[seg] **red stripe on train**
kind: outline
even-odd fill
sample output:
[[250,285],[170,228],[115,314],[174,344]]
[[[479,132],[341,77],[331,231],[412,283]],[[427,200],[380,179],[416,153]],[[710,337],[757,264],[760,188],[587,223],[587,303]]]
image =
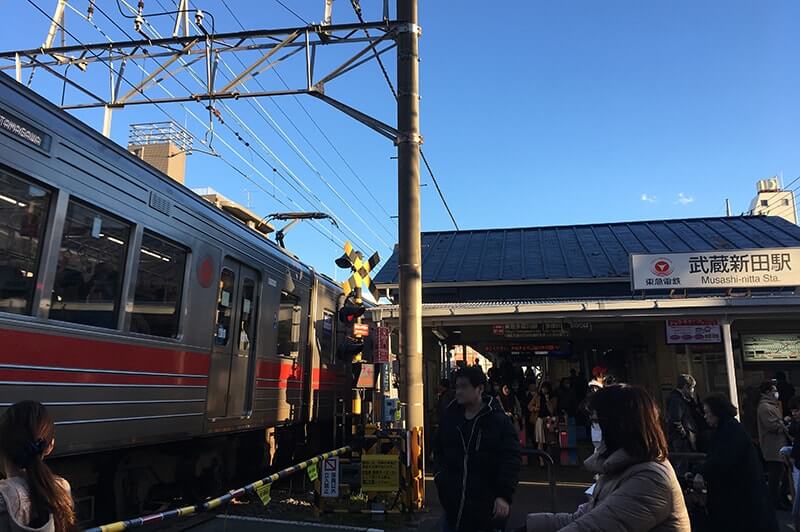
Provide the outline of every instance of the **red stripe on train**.
[[184,385],[207,386],[207,377],[197,378],[141,375],[130,375],[110,374],[91,372],[80,372],[49,370],[0,369],[0,381],[25,382],[64,384],[98,384],[121,385]]
[[183,350],[179,348],[174,350],[129,344],[120,342],[88,339],[45,333],[0,329],[0,345],[4,346],[0,353],[0,364],[10,364],[32,366],[45,366],[84,369],[93,369],[203,375],[207,375],[209,368],[209,358],[207,354]]

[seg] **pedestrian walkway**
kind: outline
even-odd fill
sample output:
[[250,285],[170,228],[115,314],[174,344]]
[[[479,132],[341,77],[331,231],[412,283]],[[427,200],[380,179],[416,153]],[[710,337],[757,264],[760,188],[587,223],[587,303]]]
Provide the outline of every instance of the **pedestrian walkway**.
[[[508,523],[508,531],[525,525],[525,516],[529,513],[550,511],[549,486],[547,480],[546,469],[542,469],[535,465],[523,466],[520,475],[520,479],[514,499],[511,516]],[[555,466],[554,472],[557,481],[556,500],[556,510],[560,512],[572,512],[581,504],[587,500],[584,491],[592,484],[591,475],[581,467],[567,466]],[[427,477],[426,482],[426,501],[430,515],[422,520],[419,529],[425,532],[438,532],[442,516],[442,511],[432,477]]]

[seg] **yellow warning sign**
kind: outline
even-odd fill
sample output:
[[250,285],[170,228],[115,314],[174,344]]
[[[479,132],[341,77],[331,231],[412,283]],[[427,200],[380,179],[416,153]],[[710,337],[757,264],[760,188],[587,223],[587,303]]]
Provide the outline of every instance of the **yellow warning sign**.
[[396,492],[399,488],[399,455],[362,455],[361,470],[361,490],[367,492]]
[[318,477],[318,471],[317,464],[312,464],[312,465],[308,467],[307,472],[308,477],[311,482],[317,481]]
[[271,484],[267,484],[257,487],[256,492],[265,507],[271,500]]

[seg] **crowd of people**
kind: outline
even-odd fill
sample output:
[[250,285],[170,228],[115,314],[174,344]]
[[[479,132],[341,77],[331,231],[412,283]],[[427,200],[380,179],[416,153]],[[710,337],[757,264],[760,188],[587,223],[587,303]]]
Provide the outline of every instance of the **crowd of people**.
[[[758,408],[758,434],[751,437],[738,420],[738,409],[721,393],[698,399],[694,377],[680,374],[662,413],[653,398],[643,387],[611,383],[603,368],[594,368],[592,382],[583,381],[574,371],[554,388],[549,382],[507,372],[512,381],[496,381],[497,371],[486,376],[479,366],[461,368],[454,376],[454,391],[443,412],[434,447],[435,480],[445,515],[442,531],[504,531],[522,464],[520,457],[522,445],[546,449],[552,442],[553,425],[560,418],[574,417],[585,427],[595,449],[583,465],[596,477],[588,501],[571,514],[528,514],[525,530],[532,532],[602,530],[690,532],[693,523],[702,523],[702,530],[734,532],[777,532],[776,510],[785,510],[794,499],[795,530],[800,530],[800,467],[800,406],[800,398],[794,397],[794,389],[782,373],[761,385],[761,401]],[[702,520],[688,510],[684,492],[705,493]],[[788,466],[794,471],[793,481],[789,481]]]
[[[527,432],[530,446],[547,445],[554,417],[583,417],[594,449],[583,465],[595,478],[588,500],[571,513],[535,513],[527,515],[526,532],[577,532],[586,530],[640,532],[690,532],[692,524],[684,495],[687,483],[707,492],[704,529],[716,532],[777,532],[776,510],[791,509],[797,531],[800,527],[800,399],[783,373],[760,385],[756,443],[737,418],[737,409],[725,395],[715,393],[699,400],[694,377],[680,374],[662,415],[654,399],[642,386],[609,383],[603,368],[595,368],[592,381],[586,383],[574,372],[557,387],[523,374],[519,382],[492,382],[477,365],[457,370],[452,388],[443,386],[447,401],[441,405],[439,426],[434,443],[434,478],[445,515],[442,526],[443,532],[472,532],[505,530],[522,465],[521,450]],[[6,409],[0,419],[0,466],[5,477],[0,482],[0,531],[68,532],[77,529],[69,483],[52,473],[43,460],[55,449],[55,425],[43,404],[25,400]]]

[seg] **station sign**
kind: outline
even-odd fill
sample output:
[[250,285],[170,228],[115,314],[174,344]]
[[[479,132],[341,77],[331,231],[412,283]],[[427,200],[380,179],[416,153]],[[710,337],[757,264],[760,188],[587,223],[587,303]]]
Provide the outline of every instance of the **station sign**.
[[765,248],[761,249],[726,251],[721,250],[705,252],[664,254],[630,254],[631,285],[633,290],[655,290],[701,288],[711,289],[731,288],[791,287],[800,285],[800,248]]
[[722,341],[721,328],[718,320],[696,319],[675,319],[666,321],[666,338],[667,344],[702,344],[719,343]]
[[390,363],[390,328],[388,327],[380,326],[376,328],[376,340],[373,359],[375,363]]
[[741,334],[741,341],[744,362],[795,362],[800,361],[800,334]]

